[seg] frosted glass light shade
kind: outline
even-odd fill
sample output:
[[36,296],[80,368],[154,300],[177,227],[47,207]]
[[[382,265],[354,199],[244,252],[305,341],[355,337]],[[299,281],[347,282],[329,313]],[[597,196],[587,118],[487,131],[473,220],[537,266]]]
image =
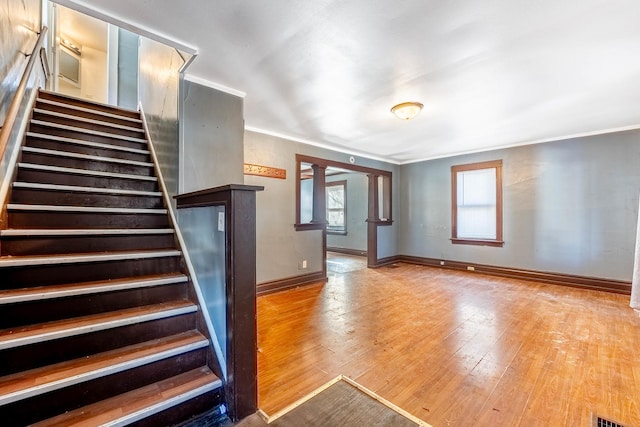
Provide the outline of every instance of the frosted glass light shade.
[[395,105],[391,108],[391,112],[395,114],[399,118],[405,120],[409,120],[416,116],[420,112],[423,107],[423,104],[416,102],[406,102]]

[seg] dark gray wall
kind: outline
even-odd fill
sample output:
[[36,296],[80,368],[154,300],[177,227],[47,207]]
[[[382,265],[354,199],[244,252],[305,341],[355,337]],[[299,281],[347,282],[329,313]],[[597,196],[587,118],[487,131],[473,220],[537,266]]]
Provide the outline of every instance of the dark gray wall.
[[141,37],[139,47],[139,96],[148,124],[150,136],[157,154],[161,171],[170,196],[177,194],[178,184],[178,155],[179,151],[178,140],[178,72],[183,63],[182,59],[174,49],[154,41]]
[[[636,221],[640,188],[640,130],[545,143],[405,165],[401,168],[401,203],[405,208],[400,216],[399,253],[416,256],[623,280],[630,280],[633,267]],[[451,165],[503,159],[503,174],[504,248],[462,245],[452,245],[451,240]]]
[[[296,169],[295,154],[301,154],[348,163],[349,155],[277,137],[245,130],[245,162],[287,169],[287,180],[250,176],[245,176],[245,184],[265,186],[265,190],[257,193],[257,279],[259,283],[322,271],[322,234],[319,230],[307,231],[295,231],[295,173]],[[356,164],[393,172],[393,202],[394,216],[400,212],[397,203],[399,166],[384,162],[356,157]],[[384,247],[382,253],[397,253],[396,240],[397,224],[378,228],[384,230],[386,242],[378,242]],[[307,260],[308,268],[303,270],[298,267],[301,260]]]
[[347,174],[333,175],[326,178],[327,182],[346,180],[347,184],[346,217],[347,235],[327,234],[327,246],[341,248],[363,251],[367,251],[367,225],[366,220],[368,216],[368,179],[365,173],[349,173]]
[[180,117],[181,124],[180,191],[182,193],[229,184],[243,184],[244,178],[243,172],[244,154],[243,138],[244,132],[243,109],[243,99],[239,97],[190,81],[182,79],[180,83],[181,100]]

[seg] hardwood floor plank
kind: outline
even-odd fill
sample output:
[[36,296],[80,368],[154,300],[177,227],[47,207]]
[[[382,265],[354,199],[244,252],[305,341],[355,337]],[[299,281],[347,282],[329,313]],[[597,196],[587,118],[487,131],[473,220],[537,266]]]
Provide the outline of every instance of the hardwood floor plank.
[[332,274],[327,282],[258,297],[258,322],[259,406],[268,414],[280,409],[339,373],[351,378],[402,408],[433,425],[480,426],[589,425],[592,412],[628,425],[640,425],[640,357],[640,319],[628,306],[628,296],[420,266],[400,264],[400,267],[350,271],[344,274]]

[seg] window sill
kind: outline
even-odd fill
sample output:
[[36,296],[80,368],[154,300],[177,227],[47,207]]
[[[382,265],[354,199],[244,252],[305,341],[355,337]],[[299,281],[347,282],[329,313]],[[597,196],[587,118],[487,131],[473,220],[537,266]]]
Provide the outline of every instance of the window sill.
[[452,238],[451,240],[453,244],[464,244],[469,245],[486,246],[499,247],[503,247],[504,241],[500,240],[484,239],[468,239]]
[[325,224],[323,223],[305,223],[303,224],[294,224],[294,226],[296,231],[315,230],[321,230],[325,228]]
[[327,229],[327,234],[332,235],[338,235],[345,236],[347,235],[347,231],[343,231],[333,230]]
[[381,226],[390,225],[394,224],[393,223],[393,220],[389,219],[383,219],[385,220],[379,219],[368,219],[364,222],[371,223],[373,223]]

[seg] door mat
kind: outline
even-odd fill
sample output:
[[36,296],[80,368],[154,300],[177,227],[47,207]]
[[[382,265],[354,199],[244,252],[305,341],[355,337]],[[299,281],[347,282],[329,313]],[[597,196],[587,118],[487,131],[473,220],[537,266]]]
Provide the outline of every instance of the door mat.
[[269,426],[282,427],[317,426],[329,427],[358,426],[376,426],[411,427],[422,426],[431,427],[427,423],[415,417],[348,378],[343,376],[338,377],[281,411],[271,416],[263,415]]

